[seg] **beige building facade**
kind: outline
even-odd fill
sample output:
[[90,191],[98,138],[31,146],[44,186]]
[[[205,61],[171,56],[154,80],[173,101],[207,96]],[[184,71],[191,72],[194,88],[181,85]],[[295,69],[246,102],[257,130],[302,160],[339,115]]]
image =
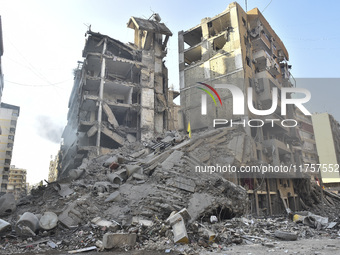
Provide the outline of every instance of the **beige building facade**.
[[2,134],[0,136],[0,173],[1,193],[6,193],[9,182],[9,178],[11,162],[16,130],[17,121],[20,113],[20,107],[13,105],[1,103],[0,112],[0,125],[2,130]]
[[11,193],[14,195],[15,199],[17,199],[22,195],[27,194],[27,183],[26,181],[27,173],[26,169],[18,168],[16,168],[13,164],[10,169],[9,176],[9,181],[7,187],[7,193]]
[[340,162],[340,124],[335,120],[333,116],[327,113],[316,113],[312,115],[313,126],[315,135],[316,146],[318,153],[319,158],[319,162],[322,166],[321,170],[321,174],[322,180],[325,186],[339,186],[340,184],[339,166]]

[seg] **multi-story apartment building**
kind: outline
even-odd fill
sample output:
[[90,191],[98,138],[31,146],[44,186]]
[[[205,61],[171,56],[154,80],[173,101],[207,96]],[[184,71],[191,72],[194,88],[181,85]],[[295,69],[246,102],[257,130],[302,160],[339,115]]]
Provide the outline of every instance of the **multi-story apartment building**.
[[339,168],[340,160],[340,124],[335,120],[333,116],[327,113],[314,113],[312,117],[314,131],[317,150],[318,151],[319,161],[322,167],[320,170],[323,184],[327,187],[332,188],[339,190],[340,182]]
[[15,135],[16,129],[17,121],[20,111],[20,107],[4,103],[1,103],[0,112],[0,125],[2,130],[2,134],[0,136],[0,180],[1,188],[0,193],[6,193],[9,181],[9,177],[11,161]]
[[17,199],[22,195],[27,194],[27,188],[26,177],[27,173],[26,169],[18,168],[17,168],[13,165],[11,165],[9,175],[9,179],[7,187],[7,193],[11,193],[14,195],[15,199]]
[[301,157],[301,161],[305,170],[305,172],[309,173],[312,179],[318,179],[321,177],[320,172],[317,171],[313,172],[309,170],[311,170],[311,166],[315,165],[319,163],[314,132],[312,120],[311,116],[304,115],[297,107],[295,110],[295,118],[299,124],[298,130],[301,140],[301,144],[293,147],[295,153]]
[[[189,122],[192,131],[198,130],[211,129],[215,119],[228,120],[228,125],[233,121],[244,125],[246,134],[252,138],[254,155],[253,162],[241,162],[241,164],[252,164],[256,162],[273,166],[288,165],[300,165],[302,161],[298,153],[294,153],[293,146],[300,146],[301,142],[298,129],[281,123],[288,123],[286,119],[294,119],[295,115],[293,105],[287,105],[286,114],[282,114],[281,103],[281,88],[292,88],[295,84],[291,82],[291,78],[288,52],[281,40],[257,8],[246,12],[236,2],[230,4],[225,11],[211,18],[203,18],[200,24],[186,31],[180,31],[178,35],[179,45],[179,68],[181,103],[181,109],[185,127]],[[235,178],[236,182],[249,188],[248,192],[256,203],[254,207],[259,215],[263,209],[269,214],[279,212],[276,208],[277,201],[292,209],[297,208],[297,195],[294,191],[292,179],[296,177],[296,173],[288,173],[284,175],[267,176],[248,178]],[[275,111],[264,116],[252,113],[247,106],[249,97],[253,107],[258,110],[276,109]],[[211,89],[212,97],[220,96],[221,102],[210,100],[202,89],[210,91],[204,83],[216,89],[216,96]],[[233,98],[239,92],[245,96],[244,104],[236,105]],[[237,87],[234,92],[228,89],[219,88],[218,84],[231,84]],[[233,114],[233,110],[244,109],[244,114]],[[205,110],[201,107],[204,102],[207,106]],[[248,93],[250,87],[252,94]],[[290,98],[289,92],[286,98]],[[274,90],[278,92],[276,96]]]
[[168,71],[163,60],[167,53],[167,42],[172,33],[160,20],[159,14],[155,14],[152,19],[143,19],[131,17],[127,26],[135,31],[134,43],[125,44],[106,35],[88,31],[86,43],[83,52],[84,61],[80,62],[75,72],[74,86],[69,101],[68,123],[62,135],[64,141],[61,148],[62,154],[62,173],[66,173],[70,169],[79,166],[85,156],[98,155],[123,145],[126,141],[147,140],[168,129],[173,129],[173,116],[172,109],[173,93],[168,92]]

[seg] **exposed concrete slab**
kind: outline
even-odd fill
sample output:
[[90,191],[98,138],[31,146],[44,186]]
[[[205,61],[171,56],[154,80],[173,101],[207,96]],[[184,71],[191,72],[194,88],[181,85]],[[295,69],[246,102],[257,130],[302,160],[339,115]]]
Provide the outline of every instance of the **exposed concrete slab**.
[[102,129],[102,133],[103,133],[109,137],[113,140],[121,145],[124,145],[125,139],[113,131],[107,128],[108,127],[103,127]]
[[108,118],[109,123],[113,125],[115,129],[119,127],[119,125],[117,119],[116,120],[115,116],[109,106],[105,103],[103,103],[103,109]]
[[162,165],[163,170],[169,170],[174,167],[175,164],[179,162],[184,153],[182,151],[178,151],[176,150],[162,163],[161,167]]

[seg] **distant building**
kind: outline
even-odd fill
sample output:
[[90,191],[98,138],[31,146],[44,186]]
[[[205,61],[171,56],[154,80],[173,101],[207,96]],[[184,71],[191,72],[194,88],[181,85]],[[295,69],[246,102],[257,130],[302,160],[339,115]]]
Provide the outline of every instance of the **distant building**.
[[[311,116],[305,115],[302,113],[300,109],[296,108],[295,111],[295,118],[299,124],[298,132],[301,139],[301,145],[293,147],[297,153],[297,155],[301,157],[300,161],[304,164],[304,169],[308,170],[312,164],[319,164],[314,132],[312,120]],[[320,173],[316,172],[312,172],[308,171],[314,179],[314,177],[320,178]]]
[[7,193],[12,193],[15,197],[15,199],[17,199],[21,196],[19,195],[27,194],[27,188],[26,177],[27,173],[26,169],[18,168],[16,168],[13,164],[10,169],[9,175],[9,179],[7,187]]
[[0,193],[7,193],[7,188],[9,181],[9,175],[13,149],[14,141],[16,130],[17,121],[20,111],[20,107],[13,105],[1,103],[0,112],[0,124],[2,131],[0,138],[0,182],[1,186]]
[[[333,116],[327,113],[318,113],[312,115],[313,126],[318,154],[319,158],[319,162],[322,166],[321,173],[322,180],[325,186],[332,187],[336,186],[339,187],[340,183],[339,167],[340,161],[340,124],[335,120]],[[328,171],[322,171],[327,168]]]
[[52,156],[51,155],[50,165],[49,167],[48,182],[53,182],[57,180],[58,172],[59,155],[59,154],[55,156],[54,161]]

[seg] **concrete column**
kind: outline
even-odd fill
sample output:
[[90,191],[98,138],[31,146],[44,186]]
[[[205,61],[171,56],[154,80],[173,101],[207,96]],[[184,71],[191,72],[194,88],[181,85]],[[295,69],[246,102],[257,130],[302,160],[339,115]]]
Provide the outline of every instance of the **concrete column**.
[[102,118],[103,98],[103,94],[105,81],[105,77],[106,61],[104,55],[106,51],[107,42],[107,38],[105,38],[103,47],[102,54],[101,74],[100,78],[99,97],[98,117],[98,124],[97,139],[96,143],[97,151],[98,156],[100,153],[100,145],[102,126],[101,128]]

